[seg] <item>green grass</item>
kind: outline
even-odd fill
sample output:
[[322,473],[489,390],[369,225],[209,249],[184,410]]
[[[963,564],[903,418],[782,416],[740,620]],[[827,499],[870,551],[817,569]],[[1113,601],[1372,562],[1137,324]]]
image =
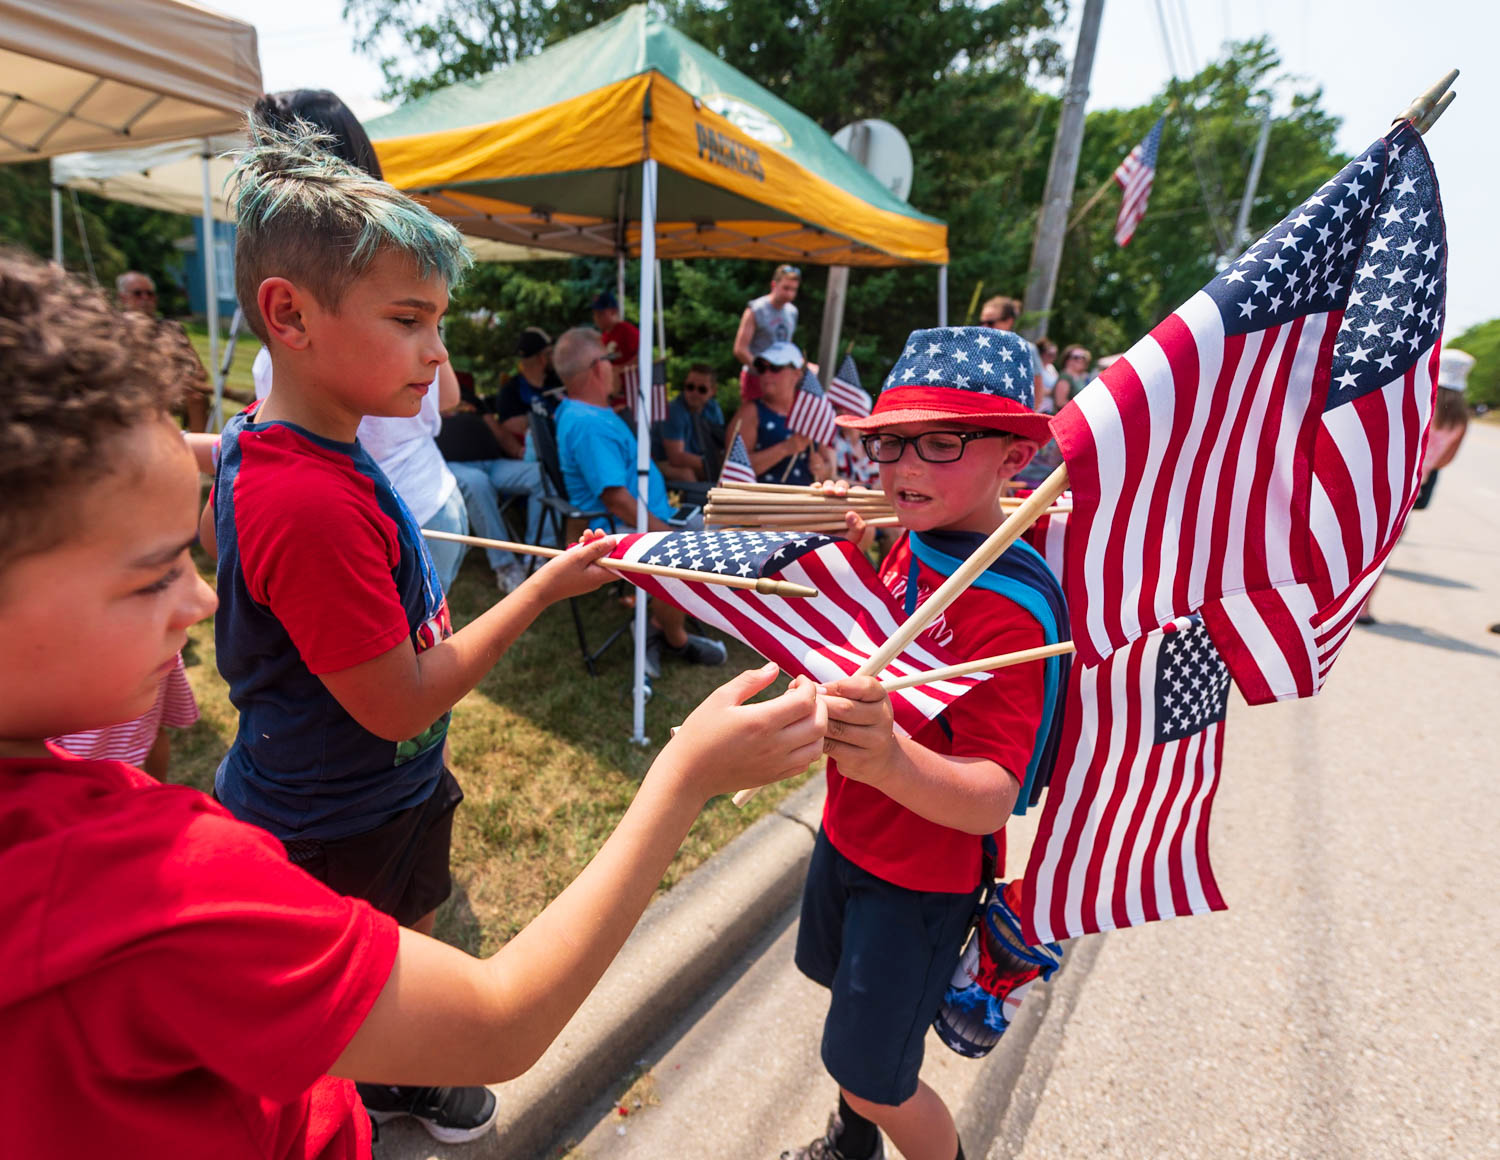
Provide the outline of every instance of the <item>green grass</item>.
[[[242,329],[237,342],[235,354],[226,379],[226,387],[253,395],[254,389],[251,367],[256,354],[261,345],[256,336],[247,329]],[[199,322],[185,322],[184,327],[205,367],[209,369],[211,379],[215,369],[210,362],[209,338],[206,324]],[[240,405],[232,400],[226,400],[225,405],[226,418],[240,409]],[[219,350],[221,359],[225,340],[222,334]]]
[[[630,743],[632,651],[628,633],[600,660],[600,677],[590,678],[584,668],[566,603],[550,608],[517,642],[480,684],[455,707],[450,733],[450,763],[467,796],[456,816],[453,846],[455,894],[438,914],[437,935],[473,953],[491,954],[547,904],[586,864],[618,822],[660,745],[705,695],[737,671],[762,663],[748,648],[730,640],[728,666],[712,669],[668,665],[646,709],[646,730],[653,746],[644,750]],[[211,621],[193,627],[186,655],[189,677],[200,705],[201,721],[175,736],[170,778],[206,790],[235,733],[237,717],[215,665]],[[668,887],[778,803],[804,778],[763,791],[742,811],[724,798],[714,800],[695,825],[664,880]],[[456,630],[498,598],[483,553],[470,553],[449,597]],[[582,599],[584,619],[592,643],[630,616],[609,589]],[[212,571],[199,561],[211,583]]]

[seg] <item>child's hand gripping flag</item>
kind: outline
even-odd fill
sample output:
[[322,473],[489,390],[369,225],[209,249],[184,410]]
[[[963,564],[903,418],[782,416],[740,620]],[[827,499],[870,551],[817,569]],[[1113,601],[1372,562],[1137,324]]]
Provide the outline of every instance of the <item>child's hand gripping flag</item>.
[[[624,578],[748,645],[790,674],[807,676],[820,683],[854,674],[907,617],[858,549],[841,538],[781,532],[702,532],[672,531],[622,536],[611,557],[743,577],[788,579],[818,589],[817,598],[784,598],[675,578],[627,573]],[[910,735],[989,675],[981,672],[890,693],[898,731]],[[923,633],[887,666],[889,676],[902,676],[955,664],[960,660]]]

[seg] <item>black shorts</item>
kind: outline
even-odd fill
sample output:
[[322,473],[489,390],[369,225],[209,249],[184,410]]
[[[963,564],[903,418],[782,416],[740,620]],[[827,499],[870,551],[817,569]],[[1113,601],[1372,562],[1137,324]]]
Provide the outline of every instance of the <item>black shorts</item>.
[[924,1040],[960,958],[963,941],[975,913],[980,890],[961,893],[919,892],[896,886],[860,868],[837,851],[820,828],[805,887],[794,962],[803,973],[832,992],[820,1050],[825,1067],[844,1090],[873,1103],[898,1106],[915,1094],[924,1052]]
[[424,801],[406,809],[376,829],[340,839],[289,839],[284,842],[290,860],[340,894],[363,899],[408,927],[436,908],[451,894],[450,850],[453,814],[464,795],[455,778],[445,768],[432,794]]

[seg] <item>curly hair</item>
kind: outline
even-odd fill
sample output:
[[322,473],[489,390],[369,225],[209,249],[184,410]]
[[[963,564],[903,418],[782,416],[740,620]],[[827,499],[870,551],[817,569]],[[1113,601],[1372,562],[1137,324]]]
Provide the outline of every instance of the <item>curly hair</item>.
[[332,136],[300,118],[284,129],[252,119],[249,146],[235,157],[230,196],[237,222],[235,275],[237,297],[248,326],[265,343],[269,338],[258,304],[258,288],[267,277],[283,277],[305,288],[326,309],[336,312],[347,289],[364,274],[379,253],[397,252],[411,259],[423,276],[436,273],[451,287],[458,285],[472,260],[457,229],[393,187],[350,164],[330,150],[336,143]]
[[80,284],[55,265],[47,265],[21,253],[0,249],[0,575],[18,558],[53,548],[73,531],[74,506],[67,499],[112,472],[118,435],[141,423],[166,416],[179,401],[185,383],[200,380],[204,370],[179,327],[175,336],[144,314],[119,312],[100,292]]

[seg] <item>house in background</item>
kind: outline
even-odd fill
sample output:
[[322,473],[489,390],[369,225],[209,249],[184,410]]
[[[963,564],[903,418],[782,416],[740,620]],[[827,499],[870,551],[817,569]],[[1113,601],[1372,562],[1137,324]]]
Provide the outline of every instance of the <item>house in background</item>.
[[[202,256],[203,218],[192,218],[193,233],[176,241],[176,247],[182,256],[181,265],[176,272],[177,279],[187,292],[191,314],[204,318],[207,313],[207,296]],[[215,221],[213,225],[216,288],[221,326],[227,328],[237,306],[234,284],[234,248],[236,228],[233,224]]]

